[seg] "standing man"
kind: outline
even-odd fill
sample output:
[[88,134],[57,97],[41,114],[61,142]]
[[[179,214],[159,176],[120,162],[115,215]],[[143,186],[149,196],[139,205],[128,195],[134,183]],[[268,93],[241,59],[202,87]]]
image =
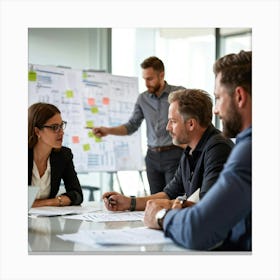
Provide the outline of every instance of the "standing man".
[[147,175],[151,194],[161,192],[166,184],[172,179],[177,168],[183,151],[183,149],[172,144],[172,139],[166,130],[166,126],[168,121],[168,96],[170,92],[184,88],[182,87],[169,85],[164,79],[165,71],[163,62],[158,58],[153,56],[146,59],[141,63],[142,70],[142,75],[148,90],[140,94],[135,105],[133,114],[127,123],[114,127],[97,127],[93,128],[93,133],[98,137],[106,136],[110,134],[119,136],[126,135],[130,135],[139,129],[143,120],[146,119],[147,131],[147,139],[148,149],[145,159]]
[[145,225],[151,228],[162,229],[166,236],[170,237],[177,243],[189,249],[206,250],[211,249],[233,251],[252,251],[251,222],[252,200],[252,180],[251,176],[252,162],[252,94],[251,90],[252,84],[252,52],[241,51],[237,54],[230,54],[218,59],[214,65],[216,106],[214,112],[219,116],[223,123],[223,131],[226,137],[236,137],[236,143],[218,179],[202,200],[192,207],[182,209],[180,202],[176,199],[171,209],[169,200],[151,200],[147,202],[144,219]]

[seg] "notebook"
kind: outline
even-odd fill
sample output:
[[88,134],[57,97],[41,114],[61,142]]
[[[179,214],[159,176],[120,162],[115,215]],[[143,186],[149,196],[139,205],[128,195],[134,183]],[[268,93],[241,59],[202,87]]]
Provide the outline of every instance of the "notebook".
[[37,186],[28,186],[28,210],[32,207],[33,203],[35,200],[37,194],[39,190],[39,187]]

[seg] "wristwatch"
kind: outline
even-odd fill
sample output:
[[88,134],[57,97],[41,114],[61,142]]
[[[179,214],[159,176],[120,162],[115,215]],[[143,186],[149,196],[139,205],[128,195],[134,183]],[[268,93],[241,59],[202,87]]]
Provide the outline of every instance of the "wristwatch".
[[158,224],[161,229],[163,229],[163,220],[165,216],[170,209],[166,209],[164,208],[160,210],[156,213],[156,217],[155,215]]
[[135,211],[136,207],[136,197],[134,196],[130,196],[131,200],[130,207],[130,211]]

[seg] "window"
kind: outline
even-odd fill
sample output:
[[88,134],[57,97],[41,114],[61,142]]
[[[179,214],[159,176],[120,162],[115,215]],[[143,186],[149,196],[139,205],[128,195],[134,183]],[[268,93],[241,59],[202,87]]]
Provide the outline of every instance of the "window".
[[[208,91],[213,97],[214,79],[212,72],[212,66],[215,59],[215,30],[207,28],[187,28],[166,28],[162,29],[148,28],[112,28],[112,74],[119,75],[134,76],[138,77],[139,83],[139,92],[145,91],[146,89],[142,76],[142,71],[140,65],[145,58],[154,55],[159,57],[165,63],[165,78],[168,83],[174,85],[180,85],[189,88],[200,88]],[[129,180],[123,180],[124,176],[128,176],[127,172],[118,172],[119,178],[122,182],[122,187],[125,194],[133,194],[131,188],[133,185],[137,185],[137,174],[134,184],[131,180],[131,174]],[[141,128],[143,158],[146,153],[147,144],[146,139],[146,126],[144,121]]]
[[222,56],[231,53],[238,52],[241,50],[245,50],[247,51],[252,50],[252,30],[250,29],[239,29],[227,28],[223,28],[220,30],[221,34],[221,52],[220,56]]

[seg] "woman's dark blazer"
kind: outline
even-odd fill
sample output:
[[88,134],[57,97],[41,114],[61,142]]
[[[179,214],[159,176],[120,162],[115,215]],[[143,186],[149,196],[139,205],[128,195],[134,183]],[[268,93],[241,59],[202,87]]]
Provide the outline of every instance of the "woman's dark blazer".
[[[64,146],[59,150],[52,150],[50,155],[51,177],[51,189],[50,193],[49,198],[53,198],[57,195],[61,183],[61,179],[63,180],[66,191],[63,195],[65,195],[69,197],[71,201],[71,205],[78,205],[82,203],[83,199],[83,195],[81,187],[74,167],[73,160],[73,155],[70,149]],[[33,149],[28,149],[28,185],[31,185],[33,165]]]

